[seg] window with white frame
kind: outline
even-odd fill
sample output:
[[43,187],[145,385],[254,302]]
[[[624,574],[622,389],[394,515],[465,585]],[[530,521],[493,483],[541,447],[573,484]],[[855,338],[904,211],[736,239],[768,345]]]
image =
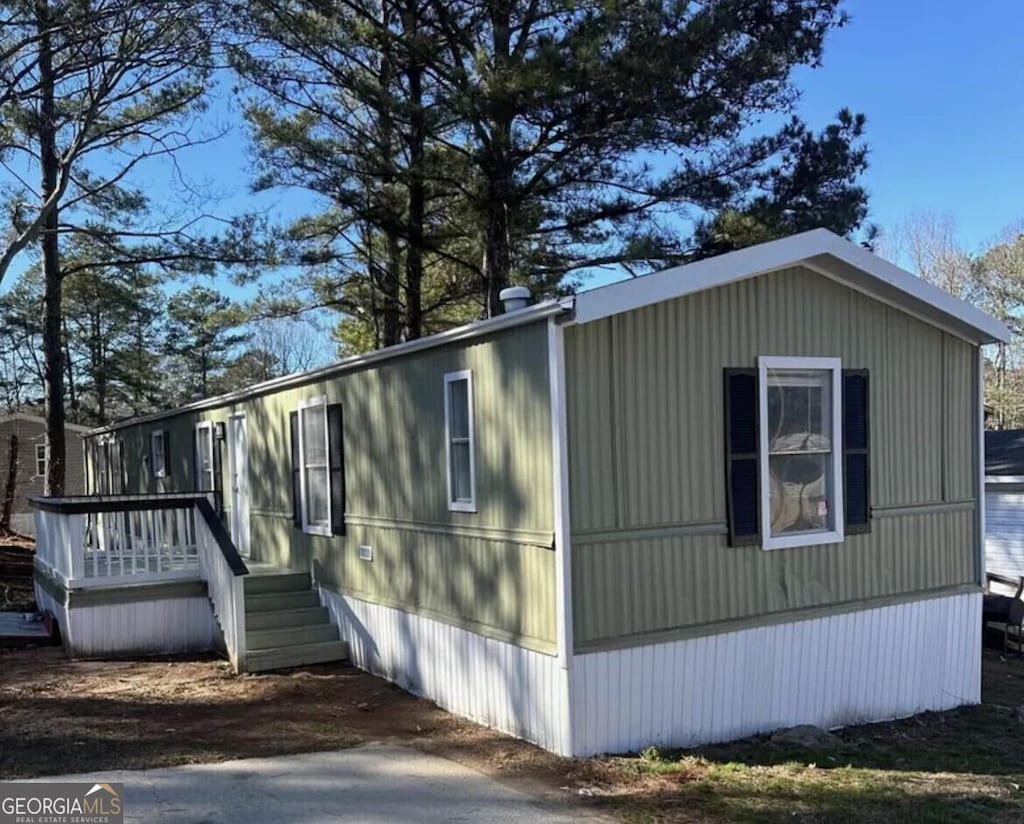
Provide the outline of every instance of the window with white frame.
[[47,462],[47,448],[45,443],[37,443],[35,446],[35,476],[42,477],[46,476]]
[[759,361],[761,505],[763,548],[770,549],[831,543],[843,541],[841,361],[833,358],[761,357]]
[[213,422],[205,421],[196,425],[195,436],[195,491],[209,492],[216,491],[214,452],[214,435]]
[[326,397],[321,396],[302,402],[298,408],[299,454],[302,529],[310,534],[331,535],[331,511],[330,478]]
[[167,476],[166,457],[166,447],[165,442],[166,434],[163,430],[151,432],[150,441],[150,464],[153,477],[158,478],[163,478]]
[[470,370],[457,371],[444,376],[445,400],[446,444],[448,501],[450,511],[476,512],[475,477],[475,450],[473,408],[472,375]]

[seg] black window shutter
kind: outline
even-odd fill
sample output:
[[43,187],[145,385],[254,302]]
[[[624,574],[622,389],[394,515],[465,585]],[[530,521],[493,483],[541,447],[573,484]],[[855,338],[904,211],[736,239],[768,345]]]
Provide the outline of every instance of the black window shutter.
[[845,533],[853,534],[870,532],[871,507],[870,502],[870,459],[869,454],[870,438],[869,415],[869,375],[867,370],[843,369],[843,456]]
[[289,414],[290,429],[292,498],[293,510],[293,522],[295,526],[302,527],[301,509],[300,464],[299,445],[298,412],[294,411]]
[[164,459],[164,476],[170,478],[171,476],[171,460],[169,442],[169,432],[164,429],[162,436]]
[[331,508],[331,529],[333,535],[345,535],[345,530],[344,512],[345,508],[344,469],[343,427],[342,407],[339,403],[327,406],[327,415]]
[[728,537],[730,547],[761,544],[759,482],[759,418],[758,371],[753,368],[725,368],[724,373],[725,403],[725,445],[727,496]]

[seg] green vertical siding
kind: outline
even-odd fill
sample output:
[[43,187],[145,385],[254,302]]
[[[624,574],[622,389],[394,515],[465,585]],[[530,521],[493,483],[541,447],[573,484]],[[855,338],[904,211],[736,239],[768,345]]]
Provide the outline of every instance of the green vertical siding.
[[[199,420],[225,421],[234,412],[246,413],[249,441],[251,540],[255,558],[300,569],[311,568],[322,582],[355,597],[408,609],[545,651],[555,647],[555,615],[551,433],[546,322],[539,322],[487,337],[427,350],[299,387],[288,388],[217,409],[181,415],[117,430],[129,456],[144,455],[152,429],[168,430],[172,446],[172,478],[161,482],[150,478],[136,458],[129,467],[129,487],[134,491],[189,489],[192,485],[192,429]],[[343,406],[347,529],[344,537],[309,536],[293,526],[288,415],[300,401],[322,395]],[[477,513],[450,512],[447,507],[443,375],[463,368],[473,371],[476,454]],[[369,563],[358,560],[358,545],[371,543],[375,560]],[[224,477],[225,503],[230,507],[229,482]],[[223,468],[229,470],[225,442]]]
[[[685,628],[966,584],[976,581],[976,347],[875,300],[806,269],[795,268],[662,303],[566,330],[571,525],[573,546],[574,638],[581,649],[620,644]],[[850,537],[842,544],[774,551],[726,546],[722,369],[755,365],[758,355],[839,356],[845,367],[870,369],[871,393],[873,530],[870,534]]]

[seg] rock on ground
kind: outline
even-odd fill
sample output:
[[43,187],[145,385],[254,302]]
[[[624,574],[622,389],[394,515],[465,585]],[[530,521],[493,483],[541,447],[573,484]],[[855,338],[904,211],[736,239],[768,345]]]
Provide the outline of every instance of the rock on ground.
[[835,749],[841,744],[841,740],[834,734],[822,728],[812,725],[801,725],[776,732],[770,739],[772,743],[777,745],[817,751],[830,751]]

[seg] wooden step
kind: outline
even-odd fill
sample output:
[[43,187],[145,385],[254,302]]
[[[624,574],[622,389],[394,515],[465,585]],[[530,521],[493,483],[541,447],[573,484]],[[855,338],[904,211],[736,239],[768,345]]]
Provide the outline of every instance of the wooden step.
[[265,630],[308,625],[320,624],[329,622],[328,609],[321,607],[308,607],[295,609],[279,609],[263,611],[246,612],[246,630]]
[[342,641],[328,641],[317,643],[301,644],[277,647],[252,651],[246,654],[245,669],[249,672],[260,672],[334,661],[346,660],[348,656],[348,644]]
[[273,610],[296,609],[310,607],[316,607],[320,605],[318,594],[310,589],[300,591],[282,592],[272,592],[250,595],[246,594],[245,601],[246,613]]
[[309,590],[311,585],[310,576],[307,572],[296,572],[292,573],[247,575],[244,582],[245,592],[247,596],[267,593],[301,591]]
[[247,652],[285,646],[316,643],[339,640],[338,628],[328,622],[306,625],[302,625],[270,629],[248,630],[246,634],[246,646]]

